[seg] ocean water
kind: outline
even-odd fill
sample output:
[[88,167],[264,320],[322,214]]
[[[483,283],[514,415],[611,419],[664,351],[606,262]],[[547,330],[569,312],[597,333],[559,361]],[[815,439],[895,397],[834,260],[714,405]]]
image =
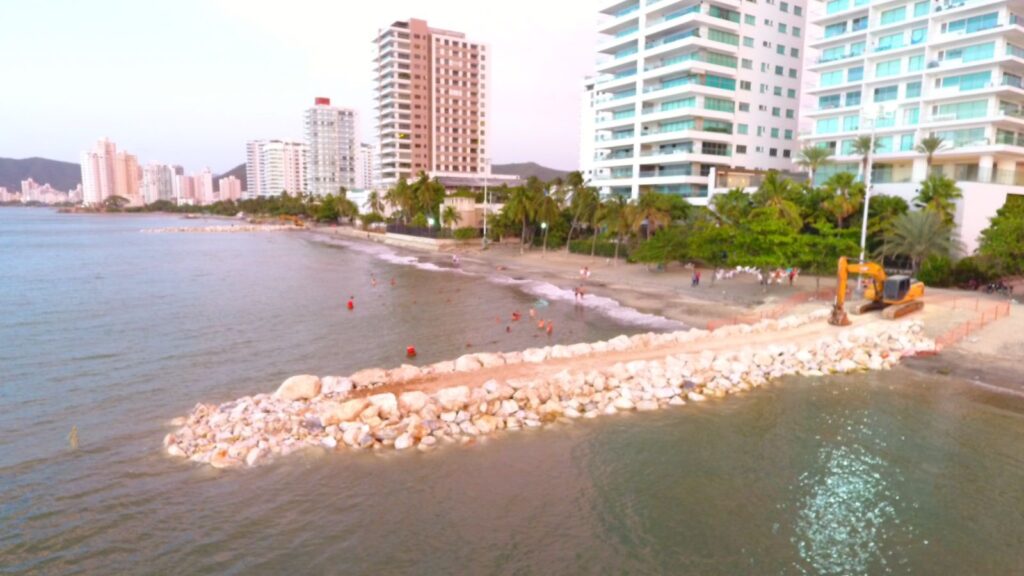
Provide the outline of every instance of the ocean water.
[[[168,419],[184,414],[198,401],[217,402],[272,389],[295,373],[343,374],[368,366],[400,364],[407,345],[416,345],[421,363],[450,358],[470,350],[512,350],[549,342],[549,337],[509,315],[533,306],[555,323],[553,343],[591,340],[672,325],[602,300],[585,309],[573,306],[571,290],[497,275],[477,276],[449,269],[449,262],[356,243],[328,244],[301,233],[205,234],[143,234],[141,228],[203,224],[170,217],[61,215],[40,209],[0,209],[0,574],[307,574],[1024,574],[1024,401],[978,390],[966,382],[899,369],[892,372],[816,379],[788,379],[740,398],[491,438],[474,445],[413,454],[381,455],[306,451],[251,470],[219,471],[165,457],[160,447]],[[70,451],[66,436],[73,425],[79,430],[80,449]],[[343,309],[348,296],[355,296],[356,310]]]

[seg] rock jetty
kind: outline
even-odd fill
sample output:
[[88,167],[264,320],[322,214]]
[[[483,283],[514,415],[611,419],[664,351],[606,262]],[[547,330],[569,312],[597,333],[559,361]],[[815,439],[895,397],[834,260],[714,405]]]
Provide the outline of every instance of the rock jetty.
[[[620,336],[606,341],[528,349],[522,352],[473,354],[423,367],[404,365],[391,370],[375,368],[358,372],[348,377],[303,375],[289,377],[273,394],[258,394],[222,404],[197,404],[189,415],[171,421],[176,430],[164,437],[166,453],[219,468],[254,466],[304,448],[319,447],[328,450],[431,450],[441,445],[472,442],[478,436],[542,427],[547,424],[631,412],[654,411],[744,392],[786,375],[814,376],[890,368],[905,356],[934,349],[934,342],[924,336],[920,322],[885,323],[866,328],[846,329],[803,346],[779,344],[728,351],[707,350],[610,363],[599,361],[605,353],[647,351],[682,343],[709,343],[729,336],[787,330],[812,322],[822,322],[829,312],[823,309],[812,314],[726,327],[711,332],[699,330]],[[487,368],[579,358],[567,368],[530,378],[486,379]],[[483,371],[479,383],[437,389],[429,392],[415,389],[418,378],[448,374]],[[398,392],[371,393],[373,388],[387,385]]]
[[140,232],[149,233],[230,233],[253,232],[264,232],[283,231],[302,230],[304,229],[290,224],[284,225],[274,225],[246,224],[244,225],[219,225],[187,227],[189,226],[176,227],[145,228]]

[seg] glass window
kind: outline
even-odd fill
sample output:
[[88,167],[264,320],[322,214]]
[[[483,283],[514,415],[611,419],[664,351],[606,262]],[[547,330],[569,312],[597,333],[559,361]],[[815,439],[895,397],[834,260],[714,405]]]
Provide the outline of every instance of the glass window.
[[793,8],[793,13],[798,16],[802,15],[802,7],[800,6],[796,6],[796,4]]
[[786,117],[787,119],[791,119],[795,118],[795,111],[792,109],[786,109]]
[[826,14],[830,15],[831,14],[837,13],[849,8],[849,0],[830,0],[826,6]]
[[903,46],[903,39],[904,35],[902,31],[895,33],[880,37],[878,41],[876,51],[882,51],[899,48]]
[[773,89],[773,95],[781,97],[782,95],[782,87],[776,85]]
[[896,114],[894,113],[886,113],[877,117],[875,121],[875,126],[878,128],[886,128],[890,127],[895,126]]
[[770,130],[770,137],[773,138],[777,139],[779,136],[779,128],[773,126]]
[[853,148],[854,140],[843,140],[841,144],[841,155],[853,155]]
[[753,15],[747,14],[745,15],[744,16],[744,24],[749,25],[756,25],[756,19]]
[[787,25],[784,23],[779,23],[777,27],[779,32],[783,34],[787,32]]
[[782,76],[783,75],[785,70],[783,66],[776,65],[774,69],[774,73],[778,76]]
[[751,82],[749,81],[740,81],[740,89],[743,90],[747,90],[747,91],[751,90]]
[[781,55],[785,55],[786,47],[780,44],[776,46],[776,50],[777,54]]
[[789,68],[788,70],[788,74],[790,78],[797,78],[797,70],[793,68]]
[[875,73],[875,77],[884,77],[898,75],[901,71],[901,59],[895,59],[877,63]]
[[737,145],[735,148],[736,153],[739,154],[746,154],[747,150],[747,146],[745,145]]
[[747,47],[753,47],[753,39],[749,37],[743,37],[742,41],[744,46]]
[[855,131],[859,129],[859,115],[852,115],[843,117],[843,131]]
[[781,2],[779,8],[781,12],[783,12],[788,13],[789,9],[788,11],[789,6],[787,2]]
[[874,102],[883,102],[897,99],[898,95],[898,85],[893,85],[891,86],[881,87],[874,89]]
[[732,33],[712,28],[708,30],[708,39],[714,41],[727,44],[734,45],[734,46],[739,44],[739,36]]
[[913,56],[908,59],[908,72],[914,72],[922,70],[924,65],[924,55],[916,55],[918,56]]
[[991,80],[991,71],[980,72],[948,77],[941,79],[941,88],[958,87],[960,91],[970,90],[983,88],[989,85]]
[[905,6],[899,6],[899,7],[884,11],[881,13],[880,24],[883,25],[893,24],[904,20],[906,16],[906,11]]
[[793,26],[792,29],[792,35],[795,37],[800,37],[801,35],[801,30],[798,26]]
[[733,126],[731,122],[717,120],[705,119],[703,122],[703,130],[709,132],[732,134]]
[[737,133],[743,135],[744,135],[748,134],[749,126],[746,124],[738,124],[737,127]]
[[820,135],[825,134],[831,134],[838,131],[839,121],[838,117],[831,118],[817,119],[815,133]]
[[921,96],[921,82],[920,81],[916,82],[911,82],[906,84],[905,95],[906,98],[917,98]]
[[984,127],[966,129],[942,131],[934,132],[933,135],[939,137],[948,142],[953,146],[962,146],[983,144],[987,143],[985,136],[985,129]]
[[733,101],[729,100],[709,97],[704,97],[705,109],[730,112],[734,111],[735,105]]
[[769,156],[772,157],[777,157],[777,149],[775,148],[770,148],[769,151]]
[[828,38],[840,35],[846,32],[847,27],[846,22],[842,22],[825,26],[824,37]]
[[793,131],[790,129],[785,129],[784,132],[784,139],[791,140],[793,139]]
[[924,42],[927,36],[927,28],[919,28],[911,31],[911,44],[914,45]]
[[987,29],[992,28],[998,25],[998,12],[994,12],[986,14],[953,21],[943,25],[943,33],[949,33],[962,31],[966,33],[971,33]]
[[834,95],[831,95],[819,97],[818,109],[821,110],[836,108],[840,107],[840,97],[839,93]]
[[983,117],[987,115],[987,100],[976,100],[951,104],[946,104],[937,106],[937,111],[935,120],[942,119],[946,119],[963,120]]
[[864,53],[865,44],[864,40],[859,42],[851,43],[850,46],[850,55],[855,56],[860,55]]
[[787,90],[787,98],[794,99],[796,98],[796,90],[791,88],[790,88],[788,89]]
[[848,106],[853,106],[860,105],[861,101],[861,93],[859,90],[857,91],[846,92],[845,105]]
[[775,117],[780,117],[781,115],[781,108],[779,107],[772,107],[771,114]]
[[888,153],[892,152],[892,136],[879,136],[875,138],[876,150],[877,153]]
[[740,112],[749,112],[749,103],[738,103],[738,108]]
[[914,17],[919,17],[927,15],[929,12],[929,4],[927,0],[923,0],[914,4],[914,11],[913,13]]
[[904,134],[900,136],[900,144],[899,149],[901,152],[910,151],[914,151],[914,138],[913,134]]
[[752,69],[752,60],[744,58],[741,63],[742,67],[743,68],[748,69]]
[[799,48],[790,48],[790,56],[795,58],[799,58],[799,52],[800,54]]
[[863,79],[863,69],[862,65],[857,67],[853,67],[848,69],[847,81],[850,82],[859,81]]

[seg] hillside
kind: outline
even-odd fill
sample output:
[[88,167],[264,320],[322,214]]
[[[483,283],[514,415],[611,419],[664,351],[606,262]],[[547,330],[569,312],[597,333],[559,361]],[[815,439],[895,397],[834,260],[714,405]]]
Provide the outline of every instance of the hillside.
[[10,190],[21,190],[21,180],[31,178],[40,184],[48,183],[53,187],[62,191],[68,191],[73,189],[81,183],[80,164],[40,158],[13,159],[5,158],[0,158],[0,185]]
[[[246,174],[246,164],[243,163],[236,166],[227,172],[213,176],[215,184],[220,178],[231,176],[234,176],[240,180],[242,190],[248,190]],[[214,185],[219,188],[219,183]]]
[[527,162],[523,163],[497,164],[492,165],[492,172],[497,174],[514,175],[525,179],[531,176],[535,176],[539,179],[546,182],[559,178],[564,178],[570,172],[542,166],[534,162]]

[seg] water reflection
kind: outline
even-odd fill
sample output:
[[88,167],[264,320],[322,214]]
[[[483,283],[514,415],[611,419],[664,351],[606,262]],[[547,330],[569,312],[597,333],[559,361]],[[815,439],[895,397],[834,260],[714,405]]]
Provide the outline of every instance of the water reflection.
[[903,480],[898,468],[885,459],[885,441],[876,432],[877,426],[868,412],[859,412],[848,420],[836,422],[843,431],[820,448],[813,468],[799,476],[794,542],[800,560],[796,567],[803,573],[824,574],[859,574],[879,571],[889,573],[907,561],[906,548],[900,543],[910,543],[913,533],[912,526],[901,523],[903,502],[898,489]]

